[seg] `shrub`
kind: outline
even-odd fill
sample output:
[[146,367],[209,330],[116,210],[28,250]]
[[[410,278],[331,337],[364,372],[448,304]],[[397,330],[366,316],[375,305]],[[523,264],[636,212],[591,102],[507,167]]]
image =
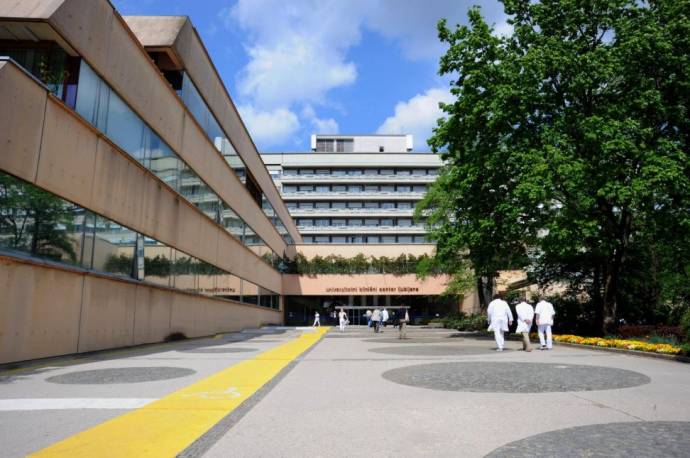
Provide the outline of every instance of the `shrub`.
[[447,317],[442,320],[444,327],[461,331],[482,331],[486,329],[487,325],[487,320],[485,314],[475,314],[467,316],[462,314],[451,317]]
[[688,308],[683,315],[681,319],[681,327],[683,334],[682,338],[690,345],[690,308]]
[[684,340],[684,333],[680,326],[648,325],[621,325],[618,329],[617,334],[622,338],[642,337],[651,335],[659,337],[674,337],[678,340]]
[[681,353],[679,354],[686,356],[690,356],[690,343],[687,343],[681,346]]

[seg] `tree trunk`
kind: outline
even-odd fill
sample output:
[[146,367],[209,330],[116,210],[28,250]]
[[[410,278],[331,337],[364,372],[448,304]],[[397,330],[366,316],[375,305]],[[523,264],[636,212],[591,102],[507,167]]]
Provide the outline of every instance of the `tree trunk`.
[[600,265],[594,267],[592,289],[590,294],[595,314],[594,319],[594,331],[598,334],[603,336],[604,332],[604,313],[602,296],[601,292],[602,280],[602,269]]

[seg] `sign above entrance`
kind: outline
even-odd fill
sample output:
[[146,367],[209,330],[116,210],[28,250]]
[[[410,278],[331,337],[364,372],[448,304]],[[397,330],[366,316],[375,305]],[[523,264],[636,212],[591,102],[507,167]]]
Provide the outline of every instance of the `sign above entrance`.
[[447,276],[428,277],[422,280],[418,278],[413,274],[398,275],[386,274],[366,274],[344,275],[329,274],[315,275],[300,275],[288,274],[283,276],[283,295],[322,296],[340,296],[389,295],[395,296],[406,295],[441,295],[448,280]]

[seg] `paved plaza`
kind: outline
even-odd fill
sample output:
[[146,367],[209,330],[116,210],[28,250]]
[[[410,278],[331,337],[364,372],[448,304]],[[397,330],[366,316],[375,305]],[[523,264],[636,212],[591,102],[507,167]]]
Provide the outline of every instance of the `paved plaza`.
[[407,340],[400,341],[392,327],[377,335],[364,327],[351,327],[345,332],[293,328],[264,329],[47,361],[0,373],[0,456],[90,456],[327,457],[452,457],[580,456],[585,457],[611,457],[690,456],[690,364],[561,346],[551,351],[522,352],[518,341],[508,341],[504,352],[495,352],[492,340],[439,329],[410,328]]

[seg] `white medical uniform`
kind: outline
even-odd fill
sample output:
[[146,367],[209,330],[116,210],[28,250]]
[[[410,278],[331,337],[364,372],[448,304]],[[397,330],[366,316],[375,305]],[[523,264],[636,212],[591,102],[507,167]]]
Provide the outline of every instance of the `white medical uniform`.
[[[516,333],[530,332],[534,318],[535,313],[533,307],[529,304],[523,301],[516,306],[517,322],[517,326]],[[529,324],[526,323],[529,321]]]
[[344,332],[347,319],[347,314],[343,311],[342,311],[338,313],[339,319],[339,323],[340,331],[343,332]]
[[488,330],[494,332],[496,342],[498,350],[502,351],[504,347],[504,332],[508,331],[509,322],[513,322],[513,316],[509,306],[503,299],[495,299],[488,306],[487,312],[489,323]]
[[316,312],[314,321],[313,326],[320,326],[320,316],[318,312]]
[[[550,349],[552,348],[552,332],[553,318],[555,314],[553,306],[550,302],[543,300],[536,304],[535,314],[539,315],[537,324],[538,326],[538,333],[541,346]],[[546,334],[546,340],[544,335],[544,334]]]

